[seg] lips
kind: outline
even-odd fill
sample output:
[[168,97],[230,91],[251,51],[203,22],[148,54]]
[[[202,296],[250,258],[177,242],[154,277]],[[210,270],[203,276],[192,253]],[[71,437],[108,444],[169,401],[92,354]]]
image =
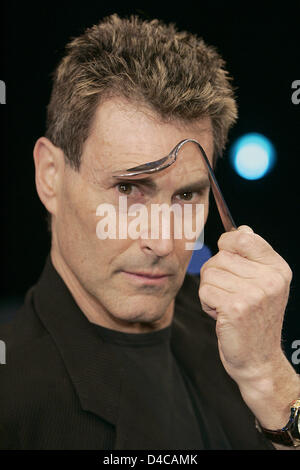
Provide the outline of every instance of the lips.
[[129,274],[138,275],[136,276],[146,277],[152,279],[160,278],[165,277],[171,275],[167,273],[158,273],[140,272],[136,272],[124,271],[127,272]]
[[170,275],[166,273],[155,273],[151,272],[151,273],[143,271],[141,272],[135,272],[123,271],[122,273],[129,282],[132,282],[137,284],[138,285],[161,286],[168,282]]

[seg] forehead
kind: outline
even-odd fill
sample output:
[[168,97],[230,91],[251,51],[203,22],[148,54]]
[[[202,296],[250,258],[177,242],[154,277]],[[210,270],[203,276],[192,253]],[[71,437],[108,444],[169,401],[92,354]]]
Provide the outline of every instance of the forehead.
[[[133,103],[121,98],[112,98],[99,105],[95,113],[89,136],[84,145],[82,159],[82,164],[107,173],[128,168],[161,158],[169,153],[179,141],[188,138],[193,138],[199,141],[204,148],[211,162],[213,151],[213,136],[210,118],[204,118],[192,123],[172,120],[164,121],[152,110],[144,105]],[[194,144],[186,144],[180,152],[185,157],[179,159],[175,169],[184,171],[184,167],[188,165],[190,171],[203,171],[204,165],[199,155],[199,151]]]

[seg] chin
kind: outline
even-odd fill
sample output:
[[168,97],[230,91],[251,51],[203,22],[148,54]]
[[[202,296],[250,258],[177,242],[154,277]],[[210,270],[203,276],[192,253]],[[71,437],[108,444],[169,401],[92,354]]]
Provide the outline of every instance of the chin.
[[149,312],[130,312],[119,315],[115,317],[117,321],[132,323],[141,323],[148,324],[158,322],[162,319],[163,315],[161,312],[157,313],[149,314]]
[[113,309],[111,311],[111,318],[117,323],[124,324],[128,324],[132,325],[136,323],[148,325],[159,323],[161,323],[165,314],[167,309],[162,310],[161,305],[155,310],[150,311],[143,309],[143,310],[135,308],[130,309],[130,308],[127,304],[127,308],[122,310],[121,312]]
[[[114,293],[114,297],[110,295],[107,299],[101,299],[101,303],[106,313],[110,320],[120,327],[136,323],[148,325],[159,323],[164,323],[164,317],[169,316],[170,308],[170,303],[172,299],[164,297],[160,298],[156,298],[148,296],[129,296],[123,295],[117,298]],[[100,303],[99,295],[98,298]]]

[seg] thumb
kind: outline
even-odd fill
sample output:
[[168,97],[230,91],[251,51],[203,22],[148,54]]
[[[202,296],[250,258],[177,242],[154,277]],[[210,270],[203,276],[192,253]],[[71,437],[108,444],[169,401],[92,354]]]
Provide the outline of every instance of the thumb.
[[251,227],[250,227],[246,225],[242,225],[238,227],[237,230],[249,233],[254,233],[254,232]]

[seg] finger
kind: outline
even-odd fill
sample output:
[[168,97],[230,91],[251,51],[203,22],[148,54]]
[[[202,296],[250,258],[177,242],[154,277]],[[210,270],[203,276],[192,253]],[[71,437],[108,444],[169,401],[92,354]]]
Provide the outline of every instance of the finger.
[[225,301],[224,299],[231,296],[228,294],[224,296],[224,291],[215,286],[209,284],[201,283],[199,289],[199,297],[202,308],[208,315],[215,319],[216,319],[218,314],[222,308],[226,307]]
[[207,261],[203,265],[201,269],[200,274],[201,280],[205,271],[210,268],[214,268],[228,272],[245,279],[255,279],[258,274],[258,268],[261,266],[255,262],[242,257],[238,254],[229,252],[230,251],[221,250]]
[[237,230],[249,233],[254,233],[253,229],[250,227],[246,225],[242,225],[238,227]]
[[201,277],[201,284],[208,284],[226,292],[233,294],[237,293],[242,295],[245,294],[246,296],[249,285],[249,282],[243,278],[232,273],[224,270],[213,267],[210,267],[204,271]]
[[230,232],[223,233],[218,241],[218,246],[220,250],[224,250],[238,254],[243,257],[253,261],[268,265],[273,264],[280,258],[279,256],[267,241],[257,234],[248,226],[240,226],[237,230]]
[[211,300],[212,296],[215,302],[216,298],[215,294],[220,295],[219,289],[214,286],[213,286],[206,284],[200,284],[199,291],[199,298],[203,311],[209,315],[209,316],[215,320],[217,319],[217,307],[216,309],[217,302],[216,304]]

